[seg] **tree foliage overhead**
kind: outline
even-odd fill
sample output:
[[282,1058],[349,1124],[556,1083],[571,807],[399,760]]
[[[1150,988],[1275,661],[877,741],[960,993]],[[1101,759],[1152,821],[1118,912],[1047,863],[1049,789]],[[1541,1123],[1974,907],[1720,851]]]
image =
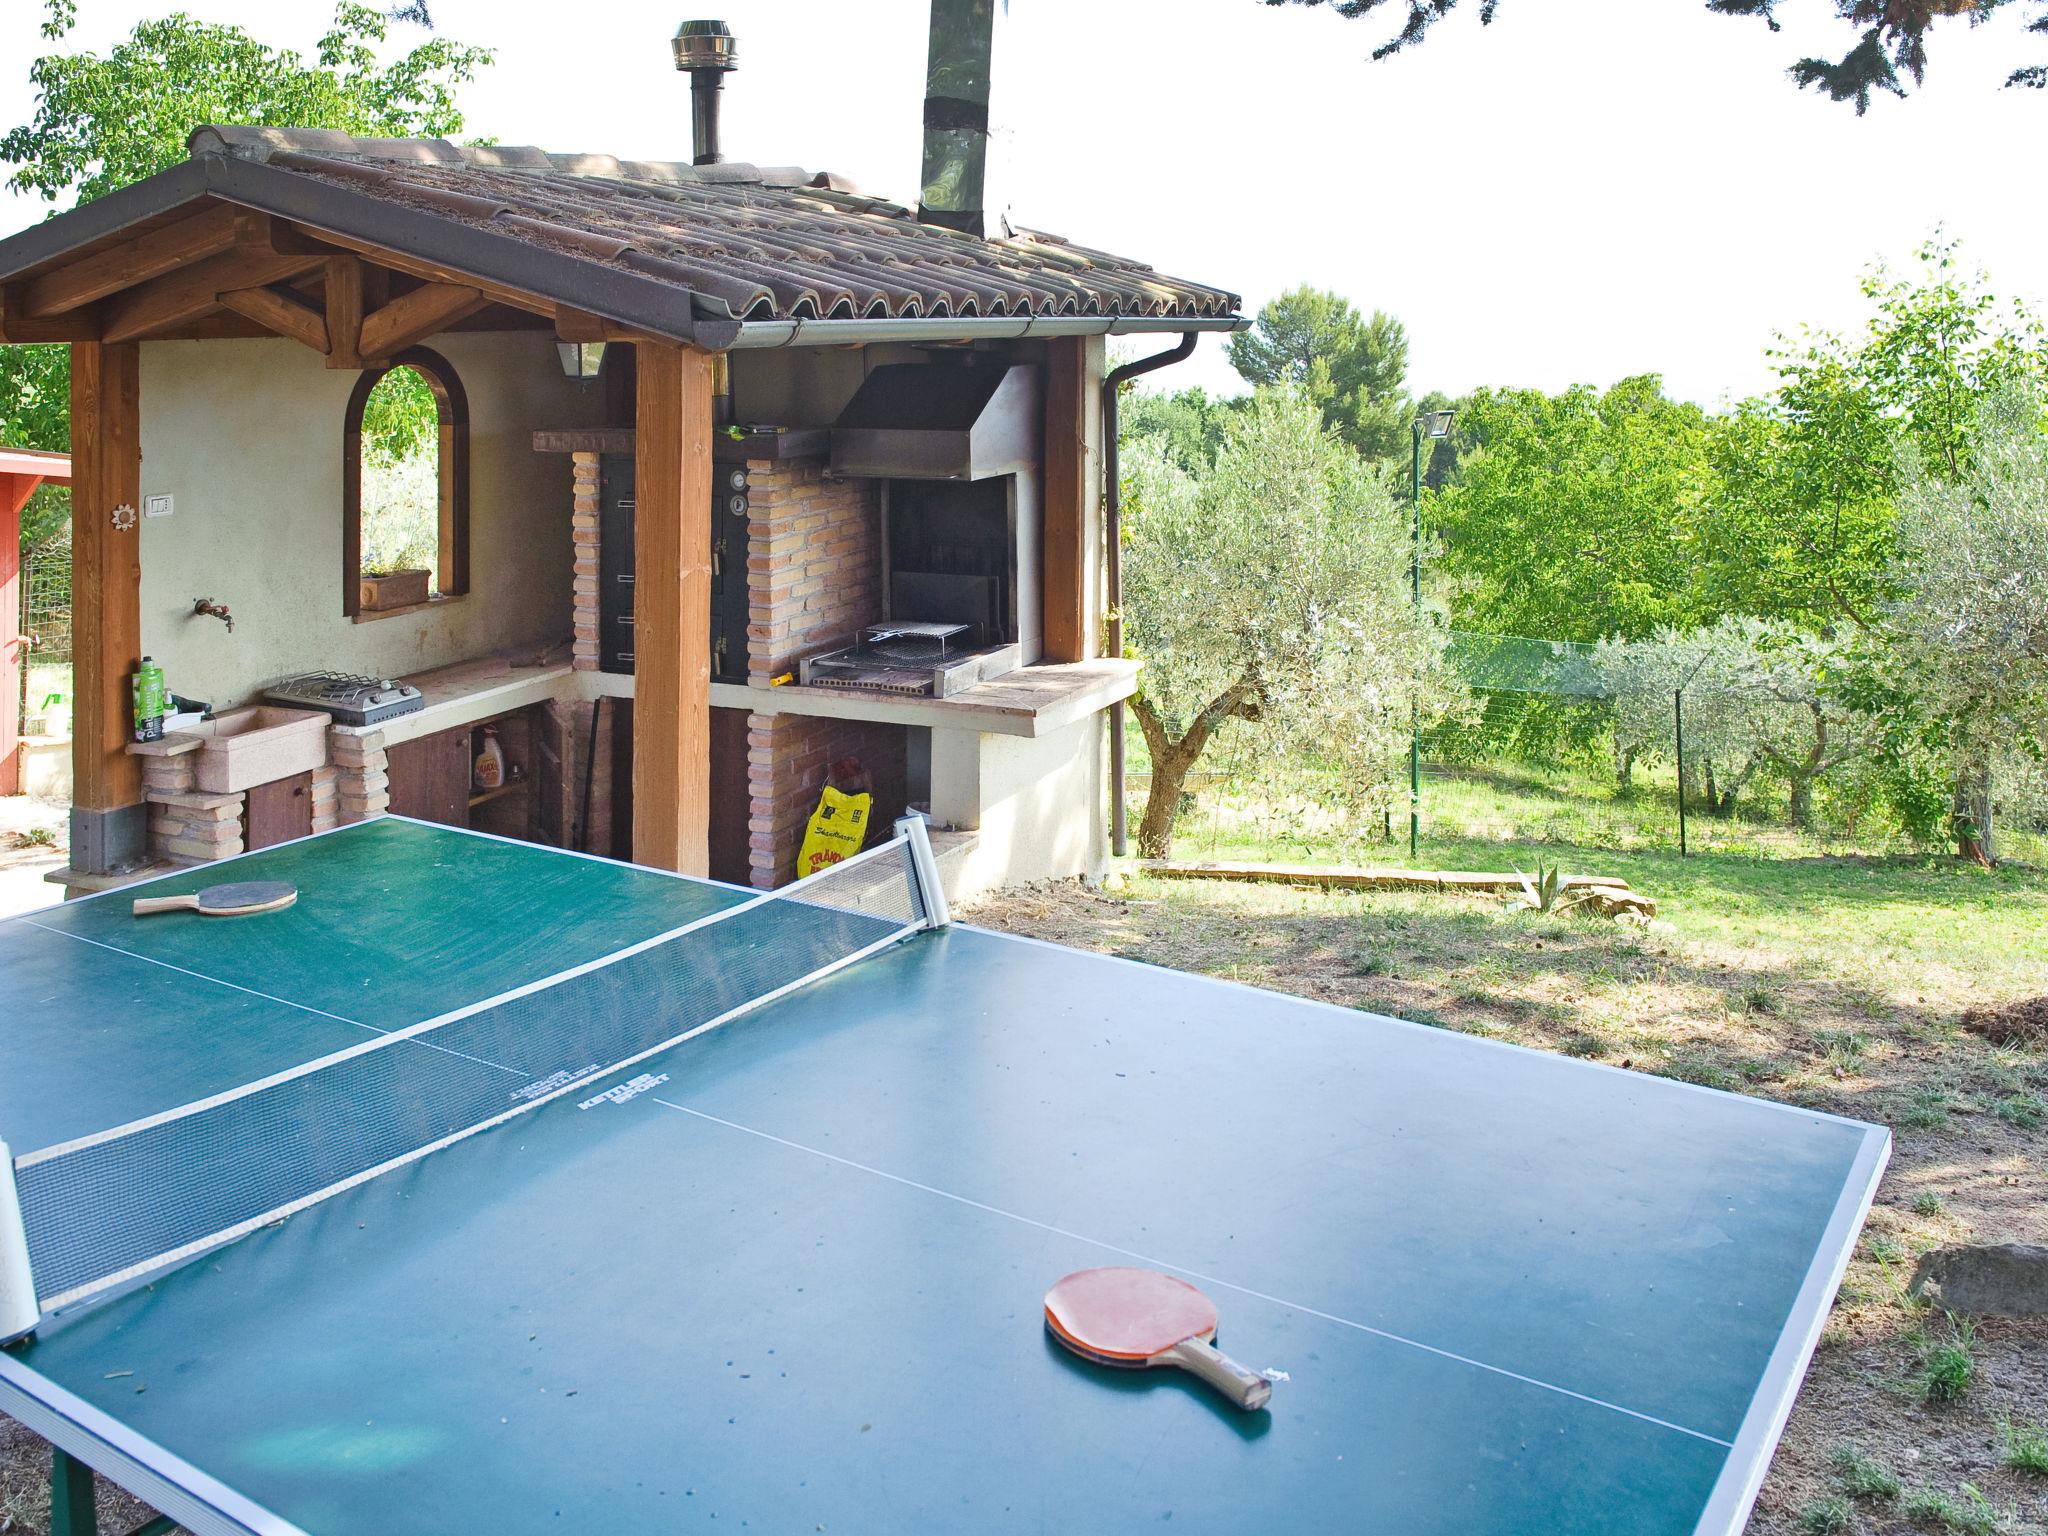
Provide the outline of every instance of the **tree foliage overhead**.
[[[388,60],[377,51],[389,41],[386,16],[351,0],[341,0],[311,63],[296,51],[265,44],[238,27],[205,22],[184,12],[141,22],[103,57],[91,52],[45,54],[29,66],[38,104],[31,120],[0,137],[0,157],[14,166],[8,185],[54,202],[71,193],[84,203],[184,160],[187,136],[200,123],[330,128],[376,136],[440,136],[459,132],[464,123],[455,92],[492,59],[489,50],[434,37]],[[75,9],[67,0],[52,0],[45,35],[55,40],[68,31]]]
[[[2039,0],[1828,0],[1838,21],[1857,30],[1856,41],[1837,59],[1810,57],[1795,62],[1787,72],[1800,87],[1822,90],[1835,101],[1852,101],[1859,115],[1867,110],[1873,91],[1884,91],[1903,97],[1908,93],[1902,76],[1910,76],[1916,86],[1923,82],[1928,59],[1927,35],[1937,22],[1959,19],[1978,25],[2011,3],[2039,4]],[[1423,41],[1434,26],[1457,8],[1460,0],[1263,0],[1264,5],[1328,6],[1340,15],[1355,19],[1383,11],[1402,17],[1398,32],[1372,52],[1380,60]],[[1762,19],[1774,32],[1780,30],[1777,13],[1789,0],[1704,0],[1708,9],[1718,14]],[[2013,69],[2007,85],[2048,88],[2048,65],[2034,64]],[[1477,0],[1476,9],[1482,26],[1495,20],[1501,0]],[[2048,6],[2028,23],[2028,31],[2048,34]]]

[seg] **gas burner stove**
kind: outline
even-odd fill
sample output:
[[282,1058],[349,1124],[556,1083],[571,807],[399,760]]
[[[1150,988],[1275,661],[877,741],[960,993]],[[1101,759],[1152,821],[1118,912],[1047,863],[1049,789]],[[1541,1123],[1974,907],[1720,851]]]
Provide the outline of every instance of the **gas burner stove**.
[[357,727],[372,726],[421,710],[425,704],[419,689],[395,680],[324,671],[307,673],[280,680],[265,690],[265,699],[276,704],[327,711],[338,724]]
[[805,658],[799,664],[799,682],[805,686],[866,690],[942,698],[1016,668],[1019,647],[1009,644],[974,649],[964,648],[975,628],[967,624],[893,621],[862,628],[851,645]]

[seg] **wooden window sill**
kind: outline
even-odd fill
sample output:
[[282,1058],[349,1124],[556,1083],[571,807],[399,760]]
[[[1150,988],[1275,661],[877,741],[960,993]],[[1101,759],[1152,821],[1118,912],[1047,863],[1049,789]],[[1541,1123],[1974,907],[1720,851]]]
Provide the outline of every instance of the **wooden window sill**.
[[352,622],[359,624],[417,613],[460,601],[468,594],[436,594],[429,597],[425,602],[384,609],[361,611],[352,616]]

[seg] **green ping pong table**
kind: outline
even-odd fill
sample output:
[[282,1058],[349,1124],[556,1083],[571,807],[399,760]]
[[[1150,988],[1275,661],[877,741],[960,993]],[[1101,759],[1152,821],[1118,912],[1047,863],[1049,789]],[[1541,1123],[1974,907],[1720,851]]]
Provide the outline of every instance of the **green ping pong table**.
[[[763,1532],[1340,1531],[1378,1533],[1723,1533],[1743,1527],[1890,1148],[1878,1127],[946,922],[915,830],[775,897],[388,816],[242,857],[229,877],[294,882],[297,905],[257,918],[132,917],[127,900],[221,880],[205,869],[0,923],[0,1170],[0,1337],[0,1407],[55,1444],[58,1536],[90,1529],[90,1465],[198,1533]],[[1106,1371],[1056,1348],[1040,1324],[1043,1292],[1067,1271],[1117,1262],[1172,1270],[1214,1297],[1229,1352],[1277,1379],[1269,1409],[1245,1415],[1179,1371]]]

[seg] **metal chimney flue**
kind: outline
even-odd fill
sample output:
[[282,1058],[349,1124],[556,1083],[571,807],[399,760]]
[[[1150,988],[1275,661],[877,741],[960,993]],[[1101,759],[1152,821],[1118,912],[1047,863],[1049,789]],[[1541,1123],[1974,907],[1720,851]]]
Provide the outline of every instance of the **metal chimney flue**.
[[984,235],[990,131],[989,116],[994,38],[999,0],[931,0],[919,221],[979,235]]
[[737,67],[736,43],[726,22],[715,20],[683,21],[671,42],[676,70],[690,73],[692,94],[693,162],[700,165],[719,164],[725,159],[720,149],[719,122],[724,75]]

